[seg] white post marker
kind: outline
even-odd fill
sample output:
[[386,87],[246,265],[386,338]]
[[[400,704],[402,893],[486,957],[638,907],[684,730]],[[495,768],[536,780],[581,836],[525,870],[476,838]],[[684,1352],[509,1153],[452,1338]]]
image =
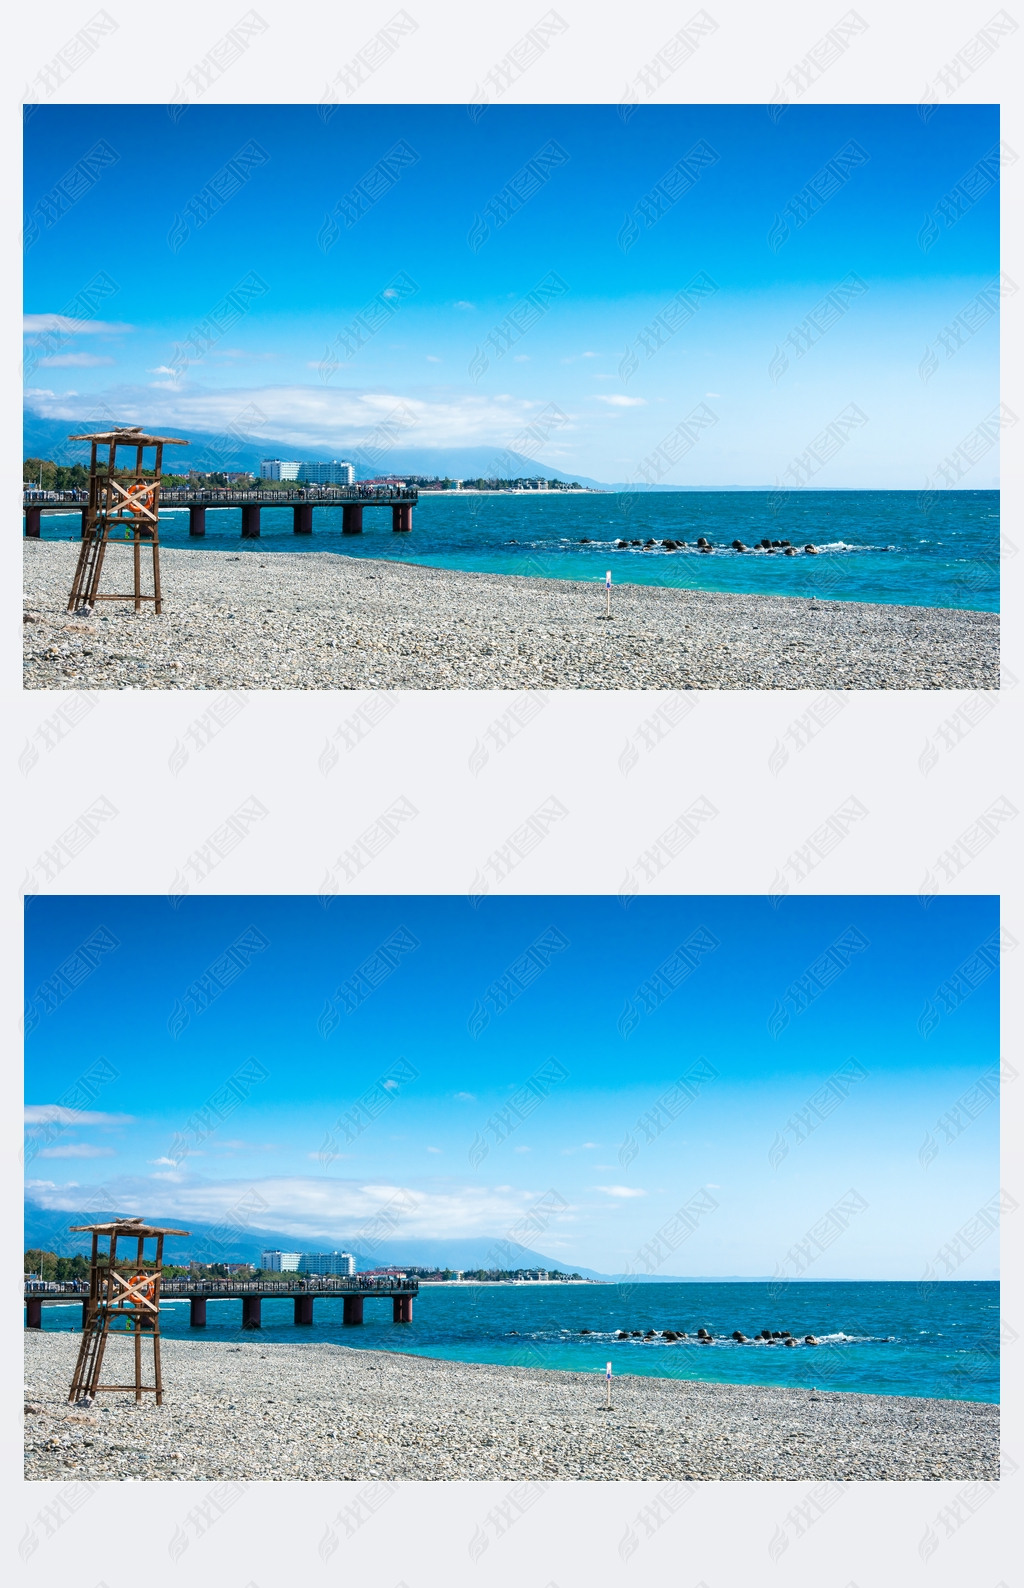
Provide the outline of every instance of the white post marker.
[[612,1369],[612,1364],[609,1360],[606,1367],[606,1409],[611,1409],[611,1391]]
[[611,620],[610,599],[612,580],[612,575],[610,569],[606,573],[605,587],[606,591],[606,611],[604,615],[606,620]]

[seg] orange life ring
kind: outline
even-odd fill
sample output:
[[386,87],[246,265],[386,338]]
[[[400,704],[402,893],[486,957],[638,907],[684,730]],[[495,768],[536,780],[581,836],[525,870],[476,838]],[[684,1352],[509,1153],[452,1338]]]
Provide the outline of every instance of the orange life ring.
[[[129,1282],[132,1289],[146,1301],[152,1301],[155,1294],[155,1277],[144,1273],[133,1276]],[[133,1297],[129,1297],[127,1304],[133,1306],[139,1305]]]
[[[126,509],[131,512],[137,517],[143,516],[142,508],[151,509],[154,493],[154,486],[140,480],[128,488],[128,499],[124,504]],[[138,506],[135,499],[138,499]]]

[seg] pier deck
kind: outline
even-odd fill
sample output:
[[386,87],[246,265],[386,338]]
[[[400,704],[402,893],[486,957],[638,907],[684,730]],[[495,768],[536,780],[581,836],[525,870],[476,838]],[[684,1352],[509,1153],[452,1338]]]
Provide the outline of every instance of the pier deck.
[[[313,533],[313,511],[319,507],[342,507],[342,534],[360,534],[363,530],[363,510],[368,507],[391,507],[393,532],[411,532],[413,511],[419,496],[415,486],[355,485],[346,487],[296,487],[294,491],[222,488],[161,488],[159,501],[161,509],[188,508],[190,537],[199,538],[206,534],[206,512],[232,508],[241,509],[241,538],[252,539],[260,536],[260,515],[263,507],[292,508],[294,534]],[[88,492],[84,490],[49,491],[31,490],[22,493],[26,538],[40,538],[42,514],[80,512],[84,531],[88,510]]]
[[[390,1296],[393,1304],[393,1323],[412,1323],[413,1301],[420,1288],[416,1279],[371,1279],[311,1276],[305,1281],[292,1282],[170,1279],[161,1282],[161,1300],[190,1300],[190,1328],[206,1327],[208,1301],[241,1300],[243,1328],[260,1328],[262,1299],[293,1300],[295,1325],[312,1325],[314,1301],[319,1298],[342,1298],[344,1325],[362,1325],[365,1299]],[[84,1327],[89,1300],[88,1289],[72,1282],[26,1283],[24,1293],[26,1328],[42,1328],[41,1308],[45,1305],[67,1305],[81,1300]]]

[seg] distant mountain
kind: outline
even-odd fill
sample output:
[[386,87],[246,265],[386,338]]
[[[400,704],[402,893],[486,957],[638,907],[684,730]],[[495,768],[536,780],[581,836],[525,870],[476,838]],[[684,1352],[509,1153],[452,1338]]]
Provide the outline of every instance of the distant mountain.
[[[250,1228],[234,1234],[222,1227],[154,1213],[148,1215],[155,1224],[190,1228],[190,1237],[168,1239],[166,1252],[167,1262],[258,1262],[262,1250],[349,1250],[355,1257],[358,1271],[384,1266],[409,1265],[463,1270],[504,1265],[500,1254],[503,1244],[499,1238],[434,1239],[417,1237],[381,1242],[371,1254],[359,1251],[358,1244],[342,1235],[317,1241],[281,1230]],[[70,1233],[70,1225],[104,1222],[119,1216],[133,1216],[133,1210],[117,1209],[91,1210],[78,1214],[46,1209],[28,1202],[25,1207],[25,1249],[40,1248],[64,1257],[90,1251],[91,1236]],[[527,1248],[516,1248],[513,1267],[557,1269],[578,1273],[587,1278],[606,1277],[562,1259],[554,1259]]]
[[[180,434],[191,443],[188,448],[170,448],[164,458],[166,470],[191,467],[204,471],[258,471],[263,458],[283,458],[301,462],[337,459],[353,462],[357,479],[365,479],[384,473],[460,478],[493,477],[499,469],[502,477],[540,477],[578,483],[593,488],[605,488],[589,477],[566,473],[549,464],[500,447],[404,448],[400,446],[365,464],[358,461],[359,445],[310,448],[272,439],[245,440],[181,427],[154,425],[154,432]],[[89,459],[89,444],[68,442],[68,436],[113,424],[139,422],[134,415],[111,421],[84,417],[79,421],[55,420],[27,411],[24,415],[24,456],[41,458],[68,464]]]

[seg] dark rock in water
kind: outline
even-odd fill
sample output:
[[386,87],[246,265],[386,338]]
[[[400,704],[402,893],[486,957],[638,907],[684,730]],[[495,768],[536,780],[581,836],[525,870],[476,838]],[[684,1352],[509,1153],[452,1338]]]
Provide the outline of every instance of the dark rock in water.
[[772,1336],[770,1330],[764,1329],[761,1332],[760,1338],[767,1340],[770,1340]]
[[789,547],[792,543],[787,539],[785,539],[780,542],[781,546],[785,547]]
[[734,1340],[741,1341],[745,1340],[745,1335],[740,1331],[737,1330],[732,1332],[732,1337]]
[[788,557],[797,555],[797,553],[793,547],[787,547],[784,552],[784,555]]
[[781,547],[783,543],[782,541],[776,539],[771,541],[770,543],[773,549]]
[[656,544],[655,539],[648,537],[644,542],[644,546],[652,546]]
[[706,544],[699,547],[700,554],[714,554],[714,548],[711,544]]
[[818,548],[812,544],[809,544],[804,547],[805,554],[817,555],[820,554]]
[[791,1332],[787,1330],[781,1331],[782,1337],[787,1339],[791,1337]]
[[593,1331],[585,1328],[580,1331],[581,1335],[590,1335]]
[[771,1338],[782,1338],[782,1331],[776,1330],[771,1332]]
[[783,1343],[787,1347],[791,1347],[795,1348],[798,1346],[798,1342],[794,1338],[790,1337],[785,1339]]
[[766,538],[762,538],[759,544],[761,548],[766,549],[770,548],[772,544],[770,540]]
[[808,1345],[816,1345],[820,1342],[812,1335],[806,1335],[804,1343]]
[[697,1331],[698,1338],[702,1338],[706,1335],[707,1331],[704,1327],[700,1327]]
[[632,1337],[641,1337],[641,1330],[634,1330],[630,1332]]
[[580,544],[589,544],[593,543],[591,539],[587,537],[582,537],[579,541]]
[[706,1334],[700,1341],[701,1344],[709,1344],[713,1343],[713,1337]]
[[674,1331],[668,1330],[663,1331],[663,1337],[666,1341],[673,1342],[675,1341],[677,1337]]
[[617,1339],[624,1339],[629,1337],[627,1331],[619,1330],[617,1333]]
[[633,546],[641,546],[643,542],[639,539],[633,539],[628,543]]
[[668,539],[663,539],[661,543],[663,547],[668,550],[674,550],[676,545],[675,541]]

